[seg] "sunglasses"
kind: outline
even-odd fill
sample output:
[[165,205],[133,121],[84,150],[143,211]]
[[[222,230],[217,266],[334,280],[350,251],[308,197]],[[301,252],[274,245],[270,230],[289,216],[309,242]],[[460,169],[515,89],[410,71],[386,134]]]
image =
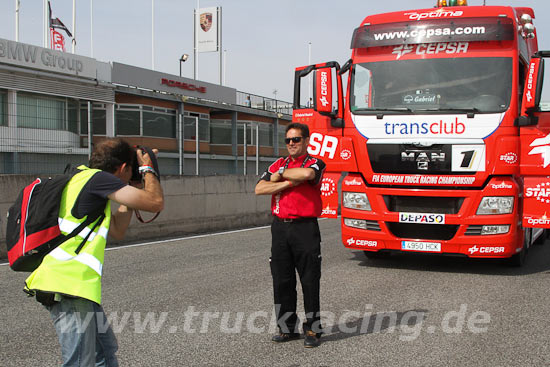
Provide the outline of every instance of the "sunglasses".
[[290,144],[291,141],[295,143],[299,143],[303,138],[304,137],[294,137],[290,138],[285,138],[285,142],[286,144]]

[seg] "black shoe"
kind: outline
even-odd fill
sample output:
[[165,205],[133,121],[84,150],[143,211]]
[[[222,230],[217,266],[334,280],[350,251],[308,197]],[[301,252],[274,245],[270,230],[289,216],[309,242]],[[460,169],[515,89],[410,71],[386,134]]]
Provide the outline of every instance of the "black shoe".
[[317,347],[320,345],[320,336],[319,336],[314,332],[310,330],[305,331],[304,347],[308,348],[312,348]]
[[300,334],[298,333],[280,333],[276,335],[275,334],[272,338],[272,341],[276,343],[281,343],[289,341],[298,339],[300,338]]

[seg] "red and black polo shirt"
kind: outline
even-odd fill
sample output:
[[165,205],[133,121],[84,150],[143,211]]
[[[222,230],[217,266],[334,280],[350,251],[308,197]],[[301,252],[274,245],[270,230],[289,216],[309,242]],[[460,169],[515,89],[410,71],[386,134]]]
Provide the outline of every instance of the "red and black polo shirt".
[[286,168],[312,168],[315,172],[315,179],[304,182],[299,185],[288,188],[276,194],[272,195],[271,206],[272,214],[277,217],[282,218],[320,217],[322,210],[322,202],[320,193],[322,176],[326,166],[323,161],[305,154],[294,160],[290,157],[284,158],[280,158],[270,166],[261,176],[260,180],[270,181],[271,175],[277,172],[280,167],[286,166]]

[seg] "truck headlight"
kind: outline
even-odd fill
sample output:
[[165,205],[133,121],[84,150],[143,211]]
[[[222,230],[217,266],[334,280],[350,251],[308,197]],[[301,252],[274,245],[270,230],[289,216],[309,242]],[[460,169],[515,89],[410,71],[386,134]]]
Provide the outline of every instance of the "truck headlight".
[[512,213],[513,209],[514,201],[514,197],[508,196],[504,197],[483,197],[476,214],[480,215],[501,214],[508,214]]
[[362,210],[371,210],[370,204],[366,194],[365,193],[347,192],[343,192],[343,206],[347,208]]
[[503,234],[508,233],[510,225],[482,225],[481,235],[490,235]]
[[366,220],[356,219],[348,218],[344,218],[344,224],[349,227],[357,228],[362,229],[367,229],[367,225]]

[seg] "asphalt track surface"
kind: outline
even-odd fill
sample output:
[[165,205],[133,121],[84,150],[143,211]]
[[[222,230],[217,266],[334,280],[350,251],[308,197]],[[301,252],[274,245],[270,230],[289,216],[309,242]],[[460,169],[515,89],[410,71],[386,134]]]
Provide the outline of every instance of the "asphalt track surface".
[[[325,331],[320,348],[304,349],[302,339],[279,345],[269,341],[274,330],[271,279],[268,262],[270,251],[270,229],[266,227],[107,250],[104,271],[103,303],[106,313],[115,320],[121,366],[439,366],[550,366],[550,310],[548,295],[550,287],[550,243],[533,247],[523,268],[512,268],[499,261],[410,254],[395,255],[388,259],[367,260],[362,252],[345,249],[340,242],[339,220],[324,220],[320,222],[322,232],[323,271],[321,289],[321,301]],[[0,366],[52,366],[61,364],[60,354],[55,332],[47,311],[33,299],[26,297],[21,290],[26,275],[13,272],[3,264],[0,268],[0,288],[3,292],[0,307]]]

